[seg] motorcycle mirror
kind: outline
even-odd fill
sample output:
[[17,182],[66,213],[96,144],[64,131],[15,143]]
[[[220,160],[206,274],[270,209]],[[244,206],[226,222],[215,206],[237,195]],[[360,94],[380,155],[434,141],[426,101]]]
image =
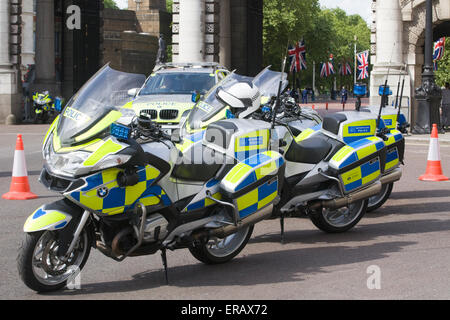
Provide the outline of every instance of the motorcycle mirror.
[[171,141],[175,143],[180,143],[181,141],[180,129],[177,129],[173,130],[173,131],[171,135]]
[[134,89],[129,89],[127,93],[129,95],[127,96],[134,97],[135,97],[139,88],[132,88]]

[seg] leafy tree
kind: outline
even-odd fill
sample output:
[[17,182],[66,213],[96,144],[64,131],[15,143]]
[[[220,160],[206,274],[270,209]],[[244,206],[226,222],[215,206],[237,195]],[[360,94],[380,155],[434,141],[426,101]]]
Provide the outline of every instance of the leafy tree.
[[438,62],[438,69],[435,73],[436,78],[436,82],[439,86],[443,87],[444,86],[446,82],[450,82],[450,37],[446,39],[444,54],[444,56]]
[[173,0],[167,0],[166,3],[166,7],[168,12],[171,13],[173,12]]
[[114,0],[103,0],[104,6],[106,8],[115,9],[119,9],[119,8]]
[[332,85],[334,77],[320,78],[320,62],[327,62],[331,53],[334,57],[334,63],[338,85],[346,85],[349,89],[353,83],[353,76],[340,77],[338,73],[338,64],[345,60],[353,66],[354,56],[354,37],[357,36],[357,51],[361,52],[370,48],[370,30],[365,21],[358,15],[348,15],[341,9],[320,9],[319,0],[286,1],[282,0],[264,0],[263,38],[264,44],[264,65],[272,65],[274,70],[280,70],[281,61],[286,53],[287,44],[293,44],[304,38],[306,47],[307,70],[297,74],[301,87],[312,87],[312,78],[313,62],[316,62],[316,87],[328,91]]

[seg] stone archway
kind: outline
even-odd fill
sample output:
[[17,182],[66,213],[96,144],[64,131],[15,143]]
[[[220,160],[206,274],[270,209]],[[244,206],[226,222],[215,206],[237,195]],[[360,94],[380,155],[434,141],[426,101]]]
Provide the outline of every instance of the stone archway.
[[[411,122],[414,123],[416,111],[416,107],[414,99],[414,90],[422,84],[421,75],[424,62],[425,24],[425,0],[398,0],[398,6],[395,0],[372,0],[373,15],[372,40],[372,61],[374,68],[371,78],[371,104],[378,104],[380,100],[377,89],[386,77],[387,70],[385,62],[377,60],[377,56],[384,52],[384,55],[392,51],[392,42],[390,46],[385,43],[377,43],[382,28],[377,28],[380,24],[385,22],[386,17],[382,15],[380,7],[387,5],[392,6],[398,18],[394,25],[394,29],[398,30],[398,35],[401,40],[401,45],[397,46],[402,52],[396,52],[401,59],[401,63],[406,64],[406,73],[402,71],[396,63],[391,64],[390,74],[394,76],[387,81],[395,93],[398,81],[396,75],[404,74],[406,76],[405,91],[405,101],[410,101],[411,108],[411,112],[405,108],[405,113],[407,113]],[[433,16],[434,36],[435,40],[443,36],[450,36],[450,0],[433,0]],[[387,34],[386,36],[392,38],[392,35]]]

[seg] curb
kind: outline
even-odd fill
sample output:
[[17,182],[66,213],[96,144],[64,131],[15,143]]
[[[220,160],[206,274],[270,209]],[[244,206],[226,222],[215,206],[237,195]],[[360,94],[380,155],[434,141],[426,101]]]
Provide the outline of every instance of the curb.
[[[419,143],[429,145],[430,141],[430,137],[425,137],[414,135],[410,135],[408,136],[404,136],[407,143]],[[448,132],[446,139],[439,138],[439,144],[442,145],[450,146],[450,135]]]

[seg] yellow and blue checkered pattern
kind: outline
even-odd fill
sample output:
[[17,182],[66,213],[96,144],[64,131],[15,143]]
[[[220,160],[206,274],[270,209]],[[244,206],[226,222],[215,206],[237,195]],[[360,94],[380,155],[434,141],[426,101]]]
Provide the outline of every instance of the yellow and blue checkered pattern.
[[400,131],[396,130],[391,130],[391,131],[388,135],[387,133],[388,140],[384,142],[387,147],[386,162],[385,167],[385,171],[389,171],[393,169],[399,165],[400,164],[399,153],[398,149],[396,146],[390,147],[391,146],[397,142],[401,141],[403,138],[404,140],[403,136]]
[[185,137],[183,137],[183,141],[181,144],[177,144],[176,146],[178,150],[180,150],[183,154],[186,151],[196,143],[201,141],[203,138],[205,131],[205,130],[192,134]]
[[82,205],[101,214],[110,215],[120,214],[134,206],[138,200],[143,202],[144,205],[149,205],[156,204],[162,201],[166,204],[171,204],[170,200],[161,187],[156,185],[152,186],[153,183],[160,174],[159,170],[149,165],[145,167],[138,167],[137,173],[139,177],[138,183],[132,186],[120,187],[117,182],[117,176],[121,169],[115,168],[108,169],[85,178],[86,184],[80,190],[69,193],[71,197]]
[[330,161],[330,166],[336,169],[341,169],[375,153],[386,147],[382,139],[374,136],[372,137],[364,138],[349,144],[340,149],[332,158]]
[[245,134],[237,137],[235,141],[235,158],[240,161],[242,161],[268,149],[269,139],[269,130],[265,129],[266,130],[258,130],[251,132]]
[[377,137],[369,137],[354,142],[342,148],[330,161],[330,166],[335,169],[340,171],[360,160],[367,158],[368,161],[357,167],[339,174],[343,183],[345,192],[350,192],[375,180],[381,175],[381,164],[379,156],[374,157],[377,151],[381,151],[385,146],[383,140]]
[[295,139],[296,142],[299,142],[307,139],[311,137],[317,132],[321,130],[322,126],[322,124],[320,124],[313,127],[303,130]]
[[278,181],[276,177],[274,180],[271,180],[263,184],[257,188],[240,197],[238,197],[235,201],[239,212],[240,218],[244,218],[250,215],[263,208],[272,202],[277,197],[278,193]]
[[284,159],[280,154],[274,151],[266,151],[255,155],[239,163],[230,170],[223,180],[227,190],[231,192],[236,192],[243,189],[259,180],[265,176],[273,174],[284,164]]

